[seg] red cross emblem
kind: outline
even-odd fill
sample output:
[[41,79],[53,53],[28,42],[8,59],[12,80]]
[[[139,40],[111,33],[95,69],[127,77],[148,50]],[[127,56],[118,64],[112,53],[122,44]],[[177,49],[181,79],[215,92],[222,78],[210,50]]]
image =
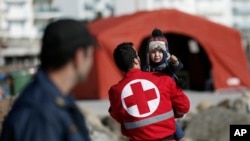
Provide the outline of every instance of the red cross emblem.
[[159,97],[160,97],[158,89],[153,83],[147,80],[142,79],[138,79],[130,82],[125,86],[122,93],[122,98],[123,106],[126,110],[127,108],[128,113],[134,116],[143,117],[150,114],[156,110],[159,104]]

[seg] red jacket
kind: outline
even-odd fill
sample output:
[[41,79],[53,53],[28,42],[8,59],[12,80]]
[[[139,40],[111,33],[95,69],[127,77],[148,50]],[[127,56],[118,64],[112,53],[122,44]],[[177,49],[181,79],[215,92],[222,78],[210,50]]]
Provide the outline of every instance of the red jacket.
[[[190,103],[188,98],[183,92],[180,88],[178,88],[172,78],[161,73],[157,72],[143,72],[138,69],[134,69],[126,73],[123,79],[115,85],[110,88],[109,93],[110,106],[109,111],[110,115],[121,124],[122,134],[126,136],[131,140],[136,141],[142,141],[158,140],[174,134],[176,127],[174,119],[175,114],[179,117],[181,117],[188,112],[190,107]],[[173,106],[174,108],[174,113],[173,110]]]

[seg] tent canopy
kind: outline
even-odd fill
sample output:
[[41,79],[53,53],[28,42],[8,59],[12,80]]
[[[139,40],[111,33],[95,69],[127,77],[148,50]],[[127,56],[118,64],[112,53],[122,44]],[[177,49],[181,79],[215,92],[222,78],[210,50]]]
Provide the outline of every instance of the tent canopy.
[[171,10],[163,9],[165,10],[147,11],[143,11],[128,15],[107,18],[98,20],[89,24],[88,26],[92,33],[95,37],[100,47],[95,52],[95,63],[88,81],[78,85],[74,90],[74,92],[77,98],[107,98],[109,87],[116,83],[122,78],[122,74],[115,65],[113,59],[112,54],[115,47],[122,42],[133,42],[136,49],[139,50],[142,40],[150,36],[151,33],[154,28],[160,28],[165,33],[174,33],[190,37],[199,43],[206,53],[211,63],[212,71],[214,78],[214,86],[215,90],[229,88],[250,87],[250,81],[246,56],[242,47],[240,33],[235,29],[211,22],[203,18],[178,11],[179,10]]

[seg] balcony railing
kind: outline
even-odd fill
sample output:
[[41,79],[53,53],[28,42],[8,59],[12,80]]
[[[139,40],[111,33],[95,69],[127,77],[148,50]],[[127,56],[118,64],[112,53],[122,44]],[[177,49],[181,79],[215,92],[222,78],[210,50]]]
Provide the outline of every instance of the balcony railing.
[[248,7],[234,7],[233,9],[233,13],[236,15],[250,15],[250,8]]
[[23,4],[27,2],[26,0],[5,0],[6,3],[10,3],[19,4]]
[[239,29],[250,29],[250,21],[246,23],[234,23],[234,27],[238,28]]
[[38,19],[45,19],[56,18],[61,16],[61,12],[60,10],[56,8],[44,7],[37,7],[34,11],[35,18]]

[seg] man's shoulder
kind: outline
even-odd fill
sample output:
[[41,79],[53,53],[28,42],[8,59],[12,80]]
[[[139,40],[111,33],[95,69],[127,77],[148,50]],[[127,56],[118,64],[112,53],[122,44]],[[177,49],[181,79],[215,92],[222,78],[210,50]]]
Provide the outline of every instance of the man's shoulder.
[[7,125],[16,129],[17,130],[24,128],[26,127],[24,126],[31,126],[36,124],[36,122],[39,122],[44,123],[44,124],[53,122],[54,120],[57,116],[59,111],[58,108],[49,102],[40,102],[36,99],[35,98],[28,100],[28,98],[26,97],[20,97],[20,99],[18,98],[14,103],[11,109],[6,117],[5,121]]
[[169,76],[162,72],[158,71],[154,72],[143,72],[144,74],[148,76],[155,77],[160,78],[158,77],[163,78],[171,78]]
[[[22,135],[22,133],[29,133],[24,131],[28,129],[33,129],[37,130],[37,126],[39,126],[39,128],[44,128],[41,126],[45,126],[53,124],[56,125],[55,122],[57,122],[56,118],[57,114],[57,113],[51,106],[50,108],[44,107],[43,106],[39,107],[38,105],[33,105],[28,102],[22,101],[17,101],[14,106],[11,109],[7,116],[5,117],[2,128],[4,130],[6,130],[5,134],[9,132],[15,132],[12,134],[15,134],[16,138],[20,138]],[[53,128],[53,126],[50,126],[50,128]],[[26,134],[29,135],[31,134]]]
[[[35,120],[33,119],[42,119],[44,114],[43,114],[38,110],[34,108],[24,104],[25,105],[14,105],[6,117],[4,123],[4,128],[9,128],[5,126],[8,126],[14,128],[16,130],[22,131],[25,127],[26,126],[31,125],[36,123],[31,123]],[[15,104],[17,104],[16,102]]]
[[109,94],[111,94],[117,91],[118,91],[118,90],[121,86],[120,82],[122,81],[119,81],[119,82],[113,85],[109,88]]
[[[49,93],[47,93],[40,87],[38,83],[34,82],[31,82],[23,91],[17,98],[14,103],[12,107],[10,112],[16,116],[17,117],[21,116],[27,114],[25,115],[35,116],[40,117],[38,116],[44,117],[48,114],[49,115],[54,114],[56,110],[56,105],[52,99],[51,97],[50,99]],[[31,113],[33,114],[28,114]]]
[[[24,95],[27,93],[23,93],[23,95],[18,98],[17,99],[14,103],[10,111],[10,114],[16,115],[14,116],[17,117],[24,115],[29,115],[33,117],[33,116],[38,117],[46,117],[46,115],[51,115],[55,114],[56,108],[55,104],[49,101],[46,102],[46,99],[43,98],[30,96],[30,98],[29,99],[28,95]],[[35,93],[31,93],[34,94],[35,96]],[[38,92],[37,94],[39,94]]]

